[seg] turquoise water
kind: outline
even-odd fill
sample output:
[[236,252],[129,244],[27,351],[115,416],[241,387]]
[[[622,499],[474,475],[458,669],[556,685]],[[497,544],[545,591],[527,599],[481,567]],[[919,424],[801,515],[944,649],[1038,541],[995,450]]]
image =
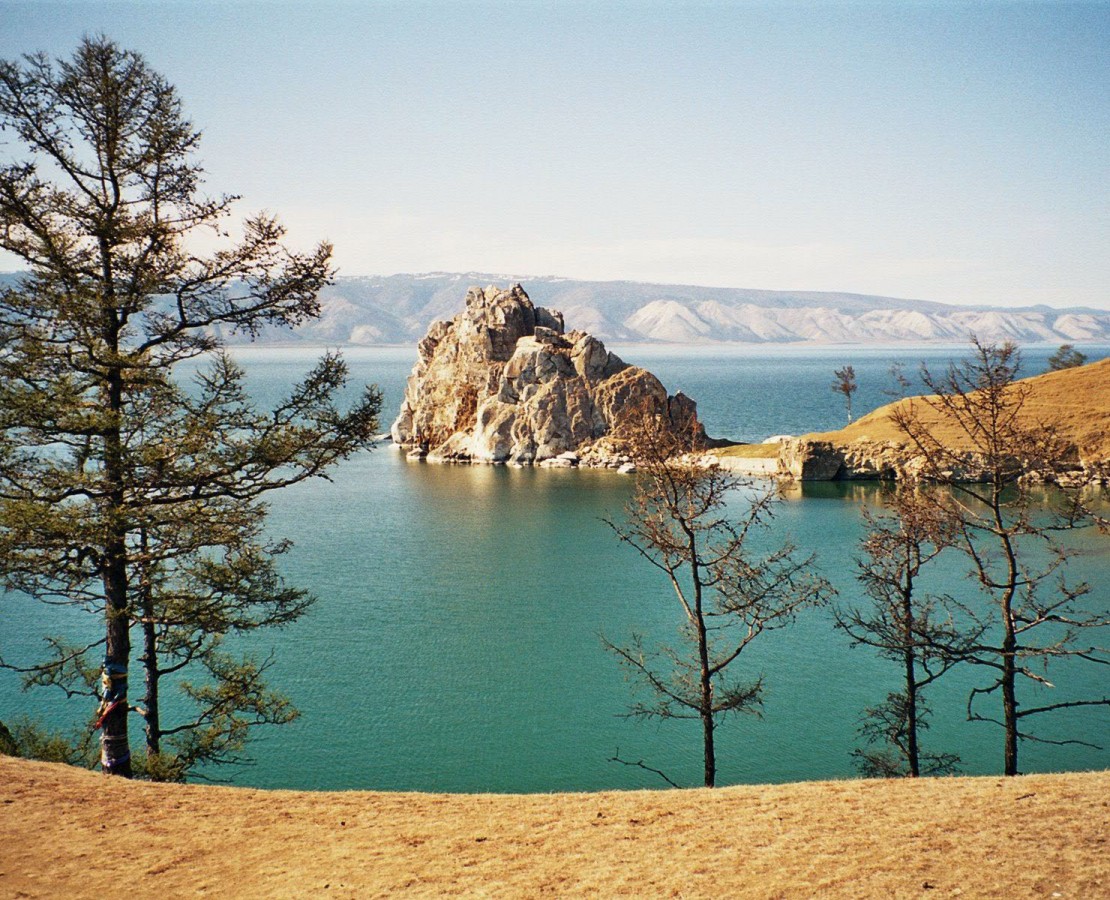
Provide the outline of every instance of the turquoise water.
[[[414,789],[464,791],[540,791],[663,786],[656,776],[607,761],[614,753],[664,770],[680,784],[700,782],[700,736],[695,722],[642,723],[621,717],[633,695],[615,660],[601,649],[599,633],[619,641],[634,631],[669,640],[679,620],[671,589],[608,531],[601,518],[620,514],[634,481],[609,472],[442,466],[408,462],[390,447],[360,454],[337,469],[332,480],[302,485],[274,497],[270,528],[297,543],[283,565],[291,580],[320,597],[308,617],[285,631],[256,636],[259,650],[277,650],[272,681],[290,694],[304,715],[291,726],[260,731],[251,751],[258,764],[239,773],[237,783],[269,787]],[[759,640],[739,664],[747,674],[767,676],[765,715],[727,720],[718,738],[720,783],[761,782],[849,776],[859,712],[896,686],[896,668],[862,649],[851,649],[822,610]],[[719,350],[621,347],[624,357],[653,369],[669,388],[694,395],[710,432],[748,440],[843,424],[843,403],[830,389],[833,368],[851,362],[858,378],[857,415],[884,402],[891,359],[944,361],[952,350]],[[820,485],[786,493],[774,531],[819,554],[820,569],[847,597],[853,595],[859,505],[874,502],[874,490],[861,486]],[[994,726],[964,722],[965,691],[984,677],[969,669],[952,674],[928,695],[936,713],[925,747],[961,753],[968,773],[998,772],[1001,765],[1001,733]],[[43,631],[88,628],[78,616],[7,598],[1,646],[6,656],[30,653]],[[348,352],[356,380],[382,384],[389,414],[396,410],[414,351],[392,349]],[[259,397],[273,396],[313,358],[307,351],[250,350],[240,353]],[[1110,756],[1085,747],[1024,744],[1021,767],[1027,771],[1104,768]],[[58,723],[88,714],[84,706],[66,708],[47,692],[11,693],[12,675],[0,679],[0,720],[28,711]],[[1081,553],[1071,571],[1096,585],[1094,603],[1105,605],[1110,541],[1088,534],[1074,536]],[[1043,733],[1110,743],[1104,712],[1062,713]],[[1105,670],[1092,666],[1058,675],[1060,697],[1105,692]],[[933,585],[966,593],[969,587],[957,565]],[[1030,373],[1042,370],[1049,348],[1027,353]]]

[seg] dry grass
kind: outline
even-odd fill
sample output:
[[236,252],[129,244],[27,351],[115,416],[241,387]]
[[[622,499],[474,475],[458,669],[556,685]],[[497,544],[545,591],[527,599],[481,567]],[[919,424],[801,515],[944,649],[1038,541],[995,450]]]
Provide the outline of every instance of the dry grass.
[[[1033,377],[1018,382],[1029,391],[1022,416],[1027,422],[1054,424],[1061,435],[1077,446],[1085,460],[1110,460],[1110,358],[1092,364]],[[828,440],[841,444],[865,440],[879,442],[904,442],[905,438],[890,418],[891,411],[911,401],[904,400],[880,408],[838,431],[806,435],[812,439]],[[920,397],[913,402],[917,416],[940,440],[960,450],[967,447],[965,436],[941,418]]]
[[1110,890],[1110,773],[880,782],[849,781],[703,790],[546,795],[446,795],[362,792],[314,793],[128,783],[61,766],[0,757],[0,895],[7,897],[174,897],[203,894],[225,897],[543,896],[650,897],[1106,897]]
[[772,444],[737,444],[714,449],[710,452],[713,457],[725,457],[755,459],[773,459],[778,457],[781,445],[774,443]]

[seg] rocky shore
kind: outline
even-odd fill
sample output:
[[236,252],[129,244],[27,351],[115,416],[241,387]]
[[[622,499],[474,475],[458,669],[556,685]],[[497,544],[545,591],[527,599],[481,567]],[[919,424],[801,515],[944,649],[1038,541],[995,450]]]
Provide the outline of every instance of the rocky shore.
[[[897,442],[860,440],[844,442],[803,437],[783,442],[776,463],[776,475],[788,480],[806,481],[859,480],[894,480],[919,477],[925,466],[924,458],[912,448]],[[1054,482],[1067,485],[1086,484],[1110,485],[1110,466],[1105,459],[1083,459],[1074,445],[1055,465],[1051,478]],[[950,477],[953,481],[970,483],[985,481],[988,475],[985,461],[981,455],[968,451],[961,454],[959,462],[952,467]]]
[[[924,459],[910,446],[894,441],[846,440],[815,435],[784,439],[761,456],[731,456],[712,451],[706,453],[704,458],[738,475],[768,477],[790,482],[850,481],[891,481],[919,477],[925,467]],[[1102,458],[1083,458],[1077,449],[1073,447],[1057,462],[1050,480],[1061,485],[1110,485],[1110,461]],[[961,462],[951,470],[952,481],[971,483],[985,480],[987,473],[984,461],[978,454],[969,451],[961,454]]]

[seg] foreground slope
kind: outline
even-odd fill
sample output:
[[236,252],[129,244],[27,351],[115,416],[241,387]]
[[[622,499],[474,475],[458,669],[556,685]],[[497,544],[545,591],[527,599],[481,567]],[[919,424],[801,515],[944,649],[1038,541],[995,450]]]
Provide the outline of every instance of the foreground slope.
[[0,757],[0,891],[4,897],[164,897],[205,894],[227,897],[451,895],[477,896],[890,897],[1094,897],[1110,895],[1110,773],[889,781],[850,781],[676,791],[535,795],[448,795],[357,792],[321,793],[130,783],[63,766]]

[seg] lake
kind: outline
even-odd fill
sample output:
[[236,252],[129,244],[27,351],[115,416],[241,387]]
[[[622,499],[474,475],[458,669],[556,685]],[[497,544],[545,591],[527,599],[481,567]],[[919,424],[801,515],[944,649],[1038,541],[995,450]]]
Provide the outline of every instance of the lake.
[[[258,730],[250,751],[257,763],[238,772],[236,783],[261,787],[449,791],[544,791],[665,786],[654,774],[608,761],[616,754],[664,770],[679,784],[700,784],[701,752],[698,722],[643,723],[623,717],[634,693],[598,635],[620,642],[634,631],[669,641],[680,615],[670,586],[613,535],[601,519],[620,514],[635,481],[612,472],[412,463],[386,445],[344,462],[332,476],[273,495],[270,531],[296,541],[282,568],[292,582],[320,598],[307,617],[285,631],[256,635],[251,645],[276,652],[271,681],[290,695],[303,716],[290,726]],[[767,678],[764,716],[727,719],[718,734],[719,784],[850,777],[860,713],[897,687],[898,668],[861,648],[851,648],[823,610],[801,616],[792,627],[762,636],[741,658],[739,672]],[[845,422],[844,398],[831,390],[833,368],[853,364],[860,387],[852,402],[857,417],[889,400],[891,362],[904,361],[908,376],[922,358],[936,369],[965,348],[613,347],[618,353],[696,399],[709,434],[742,440],[839,427]],[[848,600],[860,595],[855,580],[860,506],[877,500],[873,486],[822,484],[787,490],[767,542],[791,535]],[[967,774],[999,772],[1003,735],[995,725],[965,722],[966,691],[987,677],[967,667],[948,676],[927,693],[935,715],[923,749],[960,753]],[[43,632],[80,631],[98,625],[9,596],[0,646],[7,658],[31,659]],[[378,382],[385,394],[383,430],[397,411],[414,348],[346,350],[355,382]],[[305,349],[236,349],[262,402],[274,399],[319,353]],[[12,673],[0,673],[0,721],[28,713],[58,725],[87,717],[87,704],[67,704],[43,690],[20,694]],[[1110,754],[1080,746],[1024,743],[1020,765],[1025,772],[1106,768]],[[1070,537],[1079,553],[1068,572],[1095,585],[1091,604],[1107,605],[1110,541],[1087,531]],[[1068,711],[1044,721],[1043,735],[1110,742],[1104,711]],[[1105,669],[1091,666],[1060,670],[1055,697],[1105,694]],[[929,586],[969,597],[963,565],[955,556]],[[1026,374],[1042,372],[1053,347],[1026,349]],[[1110,355],[1110,347],[1083,347],[1092,360]]]

